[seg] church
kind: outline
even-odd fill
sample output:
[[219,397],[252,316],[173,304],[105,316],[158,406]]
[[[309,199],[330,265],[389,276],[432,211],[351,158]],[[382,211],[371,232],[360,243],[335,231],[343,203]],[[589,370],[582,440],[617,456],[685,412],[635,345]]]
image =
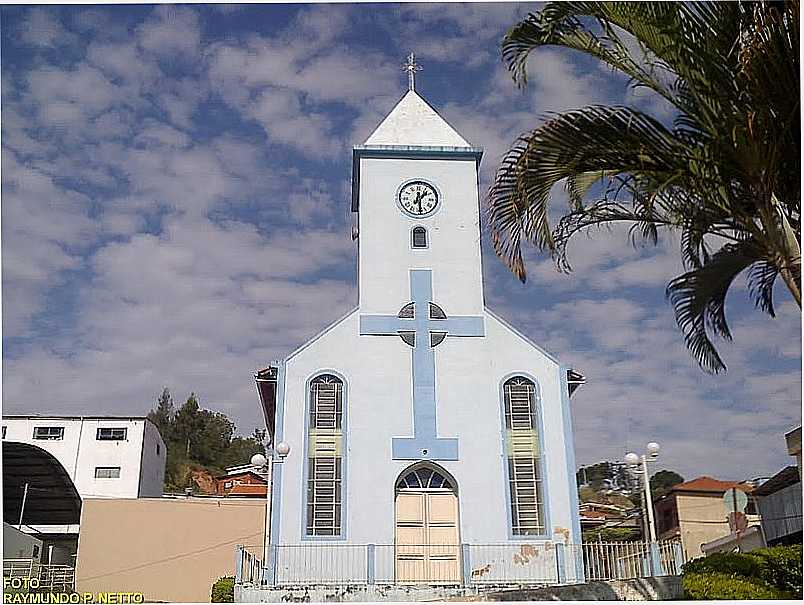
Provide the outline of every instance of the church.
[[356,214],[355,236],[359,250],[359,306],[255,377],[274,449],[273,480],[268,516],[263,585],[338,583],[456,585],[580,579],[583,570],[563,546],[581,544],[569,397],[584,379],[485,307],[481,261],[481,226],[478,173],[483,149],[471,145],[415,91],[415,62],[409,57],[409,89],[364,143],[353,148],[351,211]]

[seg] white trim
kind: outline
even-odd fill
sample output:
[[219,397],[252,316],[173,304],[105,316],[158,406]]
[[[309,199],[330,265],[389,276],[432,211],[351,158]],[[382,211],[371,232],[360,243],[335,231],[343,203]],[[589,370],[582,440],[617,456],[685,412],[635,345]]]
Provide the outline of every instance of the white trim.
[[290,354],[283,359],[284,362],[288,362],[299,353],[305,349],[347,319],[353,314],[359,311],[359,306],[356,306],[343,316],[325,328],[303,344],[290,353]]
[[484,310],[489,316],[497,321],[505,328],[525,342],[540,352],[557,365],[560,365],[559,360],[552,354],[548,352],[529,338],[515,328],[500,316],[493,312],[486,306],[484,306]]

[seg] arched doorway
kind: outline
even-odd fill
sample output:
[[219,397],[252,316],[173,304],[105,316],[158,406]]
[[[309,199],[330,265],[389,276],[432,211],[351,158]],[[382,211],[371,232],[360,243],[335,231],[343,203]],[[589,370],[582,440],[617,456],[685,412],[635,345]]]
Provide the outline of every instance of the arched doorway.
[[457,584],[461,583],[460,546],[457,486],[453,478],[443,469],[437,465],[428,462],[412,465],[400,474],[395,487],[395,562],[397,582],[412,584]]

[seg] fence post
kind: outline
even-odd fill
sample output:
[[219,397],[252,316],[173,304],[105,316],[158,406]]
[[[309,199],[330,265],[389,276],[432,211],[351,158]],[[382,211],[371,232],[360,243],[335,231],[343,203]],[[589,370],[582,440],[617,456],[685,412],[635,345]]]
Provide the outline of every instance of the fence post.
[[235,580],[235,584],[242,584],[242,576],[243,554],[243,545],[236,545],[236,557]]
[[471,568],[470,553],[469,544],[463,543],[461,545],[462,557],[462,578],[464,587],[469,587],[471,584]]
[[375,544],[368,544],[366,547],[366,554],[367,568],[366,570],[367,584],[372,585],[375,583],[375,560],[376,548]]
[[566,561],[565,544],[560,542],[555,544],[555,551],[557,570],[557,579],[559,584],[567,584]]
[[651,576],[660,576],[665,575],[662,568],[659,546],[658,542],[650,542],[649,547]]
[[682,569],[684,562],[684,558],[682,546],[680,542],[673,542],[673,550],[675,562],[676,570],[676,575],[681,575]]
[[278,577],[278,547],[275,543],[270,546],[270,583],[272,586],[276,586]]

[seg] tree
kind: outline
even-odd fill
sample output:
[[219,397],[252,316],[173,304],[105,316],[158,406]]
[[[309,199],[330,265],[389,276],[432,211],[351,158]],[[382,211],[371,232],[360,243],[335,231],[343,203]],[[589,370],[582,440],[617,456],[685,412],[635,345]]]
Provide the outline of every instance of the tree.
[[222,457],[224,467],[249,463],[253,455],[257,453],[265,454],[265,449],[261,442],[252,437],[247,438],[239,437],[234,437]]
[[147,418],[152,421],[157,428],[164,442],[167,444],[172,437],[171,432],[174,411],[172,395],[166,386],[157,400],[156,407],[148,413]]
[[200,407],[194,393],[191,393],[187,400],[176,413],[173,426],[174,441],[181,445],[186,457],[189,458],[191,453],[190,449],[192,437],[199,433],[202,426],[202,422],[199,411]]
[[248,464],[254,453],[266,453],[263,445],[264,431],[255,430],[252,437],[235,437],[236,426],[225,414],[201,408],[197,397],[193,392],[177,411],[173,412],[173,401],[169,391],[166,387],[148,416],[159,428],[167,447],[165,486],[168,491],[183,490],[189,487],[195,489],[193,473],[219,474],[225,467]]
[[588,543],[600,541],[605,542],[622,542],[640,540],[642,533],[638,528],[622,527],[603,527],[583,531],[582,538],[584,543]]
[[198,415],[198,433],[191,437],[191,458],[206,466],[214,466],[221,460],[223,455],[230,446],[234,432],[235,426],[224,414],[201,409]]
[[[736,276],[746,273],[750,297],[758,309],[774,316],[773,286],[779,276],[800,308],[801,304],[800,213],[800,124],[798,0],[781,2],[551,2],[513,27],[503,40],[503,56],[517,84],[525,86],[528,53],[542,46],[558,46],[585,53],[630,79],[631,86],[649,89],[672,106],[676,115],[670,127],[637,108],[621,106],[589,106],[552,116],[536,129],[521,136],[504,157],[488,194],[488,218],[495,251],[522,281],[527,277],[521,250],[523,239],[552,254],[559,270],[570,272],[566,246],[579,233],[616,224],[629,224],[631,240],[657,244],[660,233],[672,230],[680,235],[680,251],[686,272],[672,280],[665,289],[688,348],[704,371],[716,373],[726,369],[712,341],[717,337],[732,340],[725,312],[725,298]],[[553,228],[548,218],[552,187],[563,181],[570,206]]]
[[673,471],[663,470],[654,474],[650,479],[650,486],[653,500],[657,500],[667,494],[673,486],[684,482],[684,478],[679,474]]

